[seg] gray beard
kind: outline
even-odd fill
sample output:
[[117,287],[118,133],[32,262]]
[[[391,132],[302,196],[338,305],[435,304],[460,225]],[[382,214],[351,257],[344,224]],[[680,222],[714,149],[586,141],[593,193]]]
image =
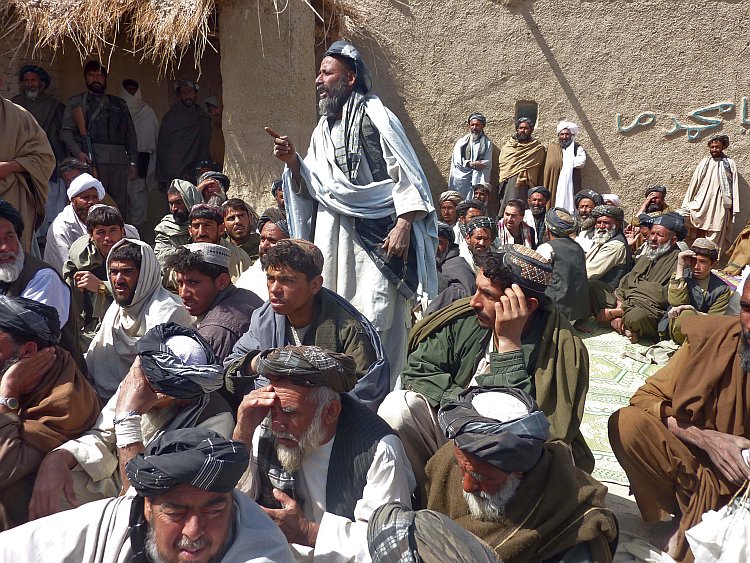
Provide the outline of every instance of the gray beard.
[[342,79],[325,98],[320,99],[318,102],[318,111],[321,116],[332,117],[337,117],[342,111],[344,106],[350,95],[349,93],[344,79]]
[[[174,563],[159,552],[156,539],[155,528],[155,518],[152,516],[149,523],[145,546],[145,549],[152,563]],[[207,545],[205,540],[201,539],[194,541],[183,535],[179,541],[178,547],[183,548],[189,548],[196,549]],[[227,549],[228,545],[232,541],[232,534],[228,532],[225,542],[224,548],[215,556],[210,559],[208,563],[218,563],[222,558]],[[230,518],[230,527],[234,519],[234,508],[232,508],[232,515]]]
[[[321,416],[323,409],[326,405],[324,404],[317,409],[312,423],[299,439],[297,446],[289,447],[281,445],[275,441],[275,448],[278,459],[285,471],[292,473],[299,470],[305,458],[318,449],[323,437]],[[285,432],[283,433],[273,433],[275,437],[291,439],[297,439],[289,433]]]
[[0,282],[11,283],[17,280],[24,266],[25,256],[24,252],[21,246],[19,244],[18,252],[15,257],[15,261],[11,264],[6,264],[0,265]]
[[226,191],[222,188],[218,194],[215,194],[209,197],[208,201],[206,203],[213,206],[220,207],[227,200]]
[[38,97],[41,92],[41,89],[37,88],[25,88],[24,86],[23,91],[24,95],[31,101],[35,101]]
[[566,147],[570,146],[573,141],[574,140],[570,139],[566,141],[560,141],[560,144],[563,149],[568,148]]
[[598,230],[593,233],[593,239],[594,243],[603,244],[607,242],[612,239],[615,235],[616,227],[612,228],[601,234]]
[[473,143],[478,142],[482,135],[482,133],[471,133],[471,142]]
[[659,246],[655,249],[649,247],[646,254],[651,262],[657,260],[673,249],[672,244],[669,242]]
[[544,207],[536,208],[532,206],[530,208],[533,217],[538,217],[546,214],[546,208]]
[[469,511],[472,517],[483,521],[496,522],[502,522],[505,518],[505,509],[508,503],[515,495],[522,481],[522,476],[510,475],[502,487],[493,495],[489,495],[483,492],[476,494],[464,491],[464,497],[469,507]]

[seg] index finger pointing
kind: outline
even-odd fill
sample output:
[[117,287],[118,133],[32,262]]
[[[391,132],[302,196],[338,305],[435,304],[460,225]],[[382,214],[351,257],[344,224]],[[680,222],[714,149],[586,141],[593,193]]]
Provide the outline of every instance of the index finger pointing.
[[275,138],[279,138],[282,136],[281,135],[269,127],[265,127],[264,129],[266,133]]

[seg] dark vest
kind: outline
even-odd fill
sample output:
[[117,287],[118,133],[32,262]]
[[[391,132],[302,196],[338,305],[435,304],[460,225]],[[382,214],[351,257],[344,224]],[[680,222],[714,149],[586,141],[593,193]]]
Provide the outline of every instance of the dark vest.
[[102,107],[94,119],[91,119],[97,111],[102,100],[91,94],[86,97],[86,105],[85,110],[91,141],[95,144],[122,145],[127,147],[127,139],[129,112],[126,102],[120,98],[106,94]]
[[[361,499],[367,480],[367,473],[373,461],[378,442],[386,435],[395,434],[385,421],[350,396],[341,394],[342,405],[328,467],[326,493],[326,511],[353,520],[356,503]],[[272,448],[269,453],[271,460],[265,455],[260,455],[258,461],[258,473],[261,491],[258,500],[259,504],[268,508],[282,508],[273,495],[274,486],[268,476],[268,468],[280,465]],[[295,490],[292,483],[286,492]],[[287,474],[285,478],[293,480],[295,476],[291,476]],[[263,452],[265,448],[259,447],[259,451]]]
[[[59,346],[69,352],[74,360],[77,366],[85,375],[88,374],[87,365],[83,357],[80,345],[77,321],[77,314],[73,306],[73,301],[71,298],[68,314],[68,320],[62,329]],[[24,266],[18,278],[8,286],[2,293],[9,297],[19,297],[38,271],[45,269],[49,269],[55,272],[58,276],[63,284],[68,287],[62,279],[59,273],[54,270],[50,265],[26,253],[24,261]]]
[[552,283],[547,287],[546,295],[555,302],[559,311],[571,322],[589,317],[589,298],[588,281],[586,275],[586,268],[585,255],[579,244],[567,237],[562,237],[551,240],[547,243],[553,248],[554,252]]

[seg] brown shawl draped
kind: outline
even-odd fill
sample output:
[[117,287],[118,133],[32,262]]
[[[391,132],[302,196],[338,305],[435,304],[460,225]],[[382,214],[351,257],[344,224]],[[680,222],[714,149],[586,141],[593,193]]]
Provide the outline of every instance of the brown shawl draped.
[[518,182],[525,181],[527,187],[537,186],[545,159],[545,150],[542,144],[536,139],[523,143],[518,142],[514,137],[505,142],[501,150],[499,160],[499,182],[503,181],[519,174]]
[[56,346],[56,359],[52,366],[32,392],[19,398],[22,407],[19,416],[23,422],[20,434],[22,440],[37,449],[46,453],[70,439],[77,438],[91,427],[96,420],[101,410],[101,404],[93,388],[79,370],[68,352]]
[[750,220],[738,235],[731,246],[727,250],[725,254],[729,259],[727,266],[722,270],[727,274],[735,276],[740,274],[745,265],[750,264]]
[[20,240],[25,252],[29,252],[33,232],[45,217],[45,206],[49,190],[48,181],[56,165],[55,157],[46,134],[29,112],[0,95],[0,129],[3,133],[0,143],[0,161],[16,161],[25,169],[27,173],[13,173],[0,180],[0,198],[5,199],[18,210],[24,221],[24,231]]
[[551,193],[548,207],[552,207],[556,199],[556,191],[560,173],[563,163],[562,149],[558,141],[554,141],[548,146],[544,166],[542,183]]
[[461,526],[491,546],[501,561],[509,563],[538,562],[561,553],[580,543],[588,542],[595,563],[611,561],[614,550],[611,546],[617,539],[618,527],[616,517],[605,505],[606,487],[570,463],[570,449],[559,441],[545,444],[545,452],[535,467],[525,474],[516,494],[506,507],[505,521],[501,522],[481,521],[469,515],[468,506],[463,495],[461,470],[454,461],[453,444],[449,443],[442,447],[427,464],[427,508],[446,514]]

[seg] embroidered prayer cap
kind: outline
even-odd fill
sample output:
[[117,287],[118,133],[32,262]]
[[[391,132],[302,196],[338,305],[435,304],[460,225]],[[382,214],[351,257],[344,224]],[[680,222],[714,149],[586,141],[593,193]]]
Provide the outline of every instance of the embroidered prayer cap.
[[8,220],[12,225],[19,239],[21,238],[24,227],[24,223],[20,214],[10,203],[3,199],[0,199],[0,218]]
[[271,194],[275,197],[278,190],[282,189],[283,185],[283,183],[282,179],[277,179],[272,183],[271,190]]
[[721,135],[715,135],[708,139],[707,145],[710,145],[711,142],[717,141],[723,144],[723,148],[725,148],[729,147],[730,141],[730,139],[728,135],[723,134]]
[[175,82],[174,87],[175,95],[179,95],[181,87],[190,87],[196,91],[194,92],[199,92],[199,88],[198,84],[194,81],[186,79],[182,79]]
[[468,210],[473,208],[480,210],[484,214],[486,211],[486,207],[484,203],[478,200],[469,198],[457,204],[456,208],[456,212],[458,217],[465,217]]
[[472,191],[474,192],[478,191],[482,191],[488,194],[488,196],[491,192],[491,188],[489,184],[485,183],[477,183],[479,184],[474,184],[472,187]]
[[515,125],[516,130],[520,125],[520,124],[525,122],[529,124],[533,130],[535,126],[534,122],[530,117],[524,116],[516,120]]
[[574,199],[575,205],[578,206],[581,200],[585,199],[589,199],[594,202],[595,206],[602,205],[604,202],[602,196],[598,193],[592,190],[581,190],[575,194]]
[[478,120],[479,121],[484,125],[486,125],[487,120],[486,118],[482,113],[478,112],[473,112],[475,113],[470,114],[467,120],[467,124],[474,120]]
[[359,51],[350,43],[344,40],[337,40],[324,52],[324,57],[331,56],[344,60],[355,72],[359,86],[360,86],[363,94],[368,93],[372,88],[372,82],[370,74]]
[[515,283],[524,288],[539,293],[544,293],[552,280],[552,262],[535,251],[522,245],[514,244],[509,244],[500,247],[499,252],[502,256],[503,264],[512,270]]
[[690,248],[698,254],[706,256],[714,261],[718,259],[720,251],[720,247],[712,241],[706,238],[697,238],[692,244]]
[[597,205],[592,211],[592,216],[596,218],[604,216],[609,217],[621,222],[624,220],[624,211],[620,208],[613,205]]
[[682,240],[686,234],[685,222],[683,216],[676,212],[668,212],[654,218],[654,225],[660,225],[668,229],[677,235],[678,240]]
[[228,249],[220,245],[209,243],[191,243],[184,246],[191,252],[200,254],[204,261],[224,268],[229,268],[231,253]]
[[373,563],[420,563],[424,562],[437,563],[497,563],[497,559],[492,548],[461,527],[448,516],[432,510],[423,510],[415,511],[400,502],[389,502],[376,509],[369,518],[367,537],[368,546]]
[[535,186],[528,191],[528,197],[530,198],[534,193],[539,193],[545,197],[549,201],[552,195],[550,191],[546,187],[542,186]]
[[651,226],[654,224],[654,220],[655,218],[653,216],[646,213],[640,213],[638,216],[639,225],[645,226],[646,225]]
[[565,209],[557,207],[553,207],[545,214],[545,225],[556,237],[564,237],[568,236],[576,231],[578,224],[576,218]]
[[23,83],[24,76],[26,73],[31,72],[37,75],[40,81],[45,84],[45,88],[49,88],[51,81],[50,76],[46,70],[39,66],[30,64],[22,66],[19,72],[19,81]]
[[453,245],[455,242],[455,232],[452,226],[439,220],[438,225],[438,237],[447,239],[449,241],[449,245]]
[[0,294],[0,331],[9,333],[17,339],[37,340],[51,345],[58,344],[60,337],[60,327],[59,314],[55,308],[36,301],[20,297],[13,298]]
[[247,468],[249,460],[248,450],[242,442],[225,439],[215,431],[195,427],[168,431],[151,441],[146,447],[144,452],[137,455],[126,464],[126,472],[129,480],[138,494],[145,497],[155,497],[181,485],[190,485],[209,492],[224,493],[232,491]]
[[267,377],[284,378],[299,386],[316,387],[326,386],[339,393],[345,393],[352,390],[357,382],[356,363],[351,356],[326,350],[316,346],[295,346],[289,345],[282,348],[265,350],[258,356],[257,365],[258,374]]
[[662,185],[655,185],[648,188],[644,191],[644,197],[649,195],[651,193],[659,193],[663,195],[664,196],[666,196],[667,192],[667,187]]
[[85,191],[91,189],[95,189],[99,200],[103,199],[105,195],[105,188],[101,182],[90,174],[86,173],[82,173],[71,181],[70,185],[67,190],[67,196],[69,200],[71,200]]
[[489,217],[485,216],[479,216],[470,220],[466,225],[466,235],[469,236],[477,229],[486,229],[490,231],[492,240],[498,237],[498,230],[497,223]]
[[207,171],[202,174],[198,177],[197,184],[200,185],[204,181],[208,179],[213,179],[217,181],[222,187],[226,191],[230,188],[230,179],[226,175],[221,172],[211,171]]
[[152,388],[156,391],[177,399],[194,399],[221,388],[223,384],[223,369],[208,342],[193,329],[172,322],[157,325],[145,333],[135,344],[141,360],[141,369]]
[[575,123],[568,121],[561,121],[557,124],[556,131],[559,136],[560,132],[565,129],[569,130],[572,136],[577,135],[579,131],[579,127]]
[[457,205],[462,202],[464,198],[459,192],[453,190],[449,190],[441,193],[439,199],[439,203],[441,204],[446,201],[450,201]]
[[446,437],[454,442],[457,447],[464,452],[474,455],[506,473],[527,472],[536,465],[542,455],[544,443],[549,437],[549,421],[529,394],[519,389],[491,386],[487,387],[471,387],[459,394],[456,400],[441,407],[438,413],[438,421]]

